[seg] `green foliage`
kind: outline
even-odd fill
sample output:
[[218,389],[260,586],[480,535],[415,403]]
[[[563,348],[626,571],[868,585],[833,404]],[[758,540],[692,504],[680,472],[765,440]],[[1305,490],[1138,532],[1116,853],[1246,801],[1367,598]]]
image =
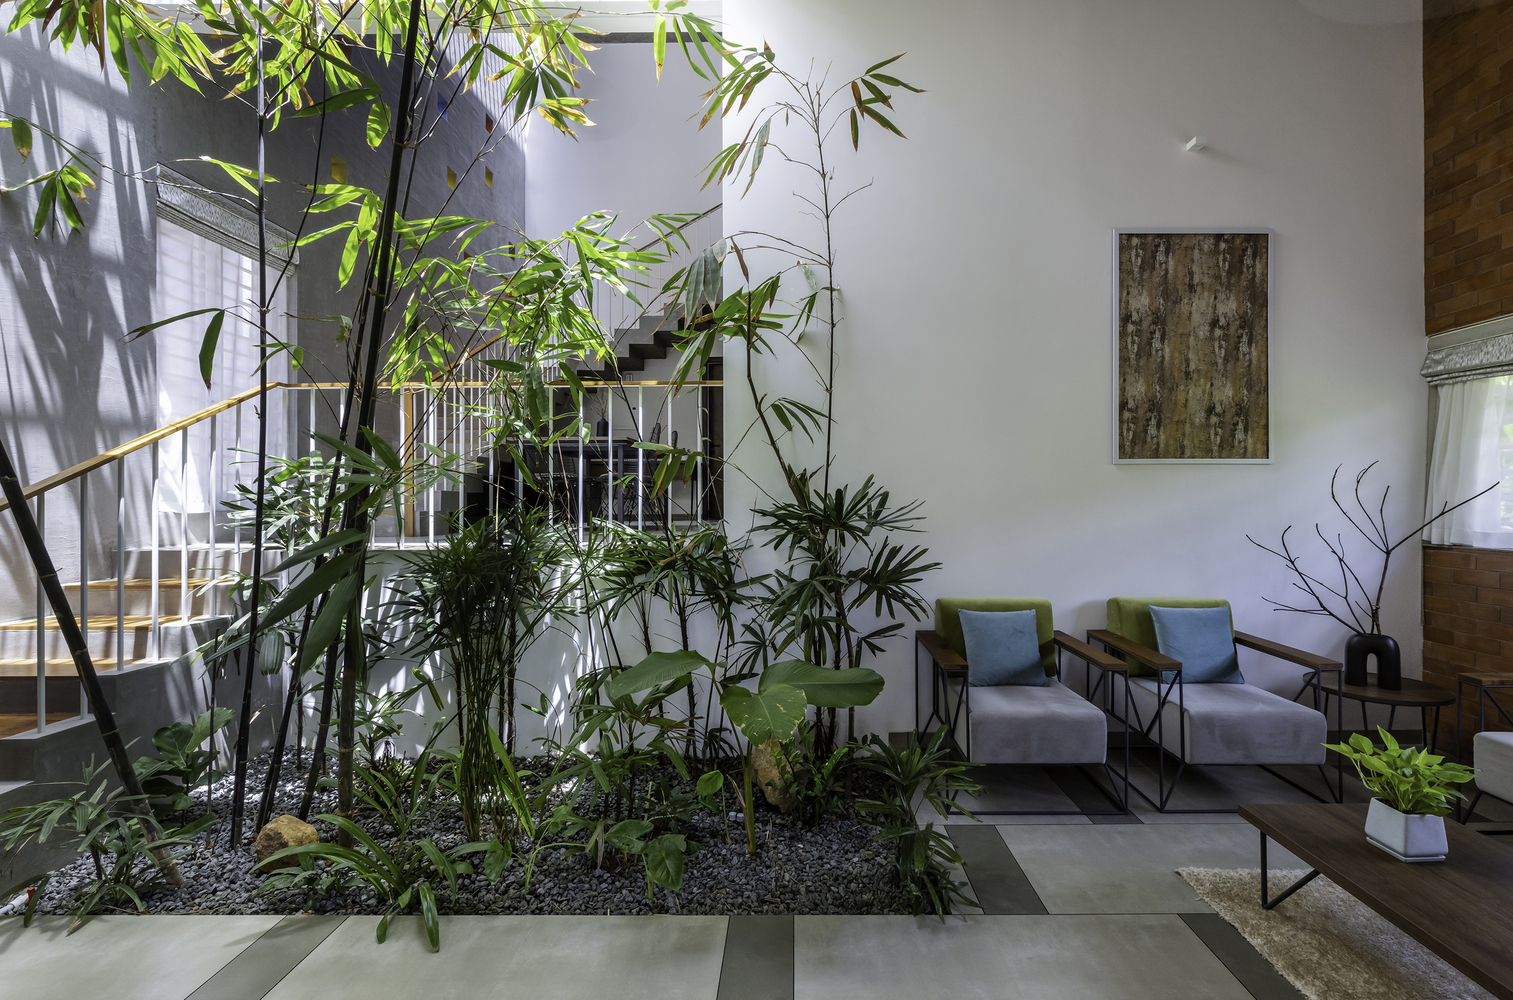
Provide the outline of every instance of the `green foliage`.
[[[414,839],[415,830],[439,810],[438,788],[442,785],[445,769],[431,767],[431,753],[424,751],[412,766],[400,769],[358,767],[356,793],[362,803],[377,813],[393,834],[382,843],[348,818],[327,814],[318,816],[352,839],[353,848],[325,842],[281,849],[267,860],[294,857],[300,861],[299,869],[276,869],[258,889],[259,893],[290,889],[316,896],[333,890],[367,886],[389,904],[377,928],[377,942],[384,942],[392,917],[418,905],[430,946],[439,951],[439,919],[435,893],[443,880],[455,897],[458,876],[475,872],[467,856],[483,853],[486,876],[496,881],[510,858],[510,848],[498,841],[468,843],[442,851],[431,838]],[[327,863],[323,871],[314,867],[317,860]]]
[[216,732],[228,725],[235,714],[230,708],[216,707],[201,714],[192,724],[180,721],[157,730],[151,739],[159,754],[158,758],[142,757],[135,762],[134,767],[144,792],[160,814],[184,812],[193,806],[189,791],[214,779],[215,750],[204,746]]
[[[133,799],[120,788],[108,789],[107,765],[95,766],[93,761],[84,766],[82,781],[61,783],[79,788],[73,795],[8,810],[0,819],[0,847],[12,856],[32,840],[59,849],[90,853],[95,876],[76,888],[71,902],[76,914],[68,933],[73,933],[92,913],[147,910],[142,894],[166,884],[156,853],[169,856],[190,844],[194,835],[216,821],[214,814],[207,814],[185,826],[167,830],[130,809]],[[7,897],[34,882],[36,890],[25,911],[24,926],[30,926],[36,905],[53,875],[49,874],[37,879],[27,878],[6,893]]]
[[1404,814],[1445,816],[1451,812],[1451,799],[1466,797],[1454,785],[1470,781],[1474,776],[1472,769],[1453,763],[1444,763],[1445,758],[1414,747],[1402,747],[1383,727],[1377,727],[1384,745],[1378,748],[1366,734],[1353,733],[1347,744],[1326,745],[1327,749],[1340,753],[1353,763],[1363,784],[1388,805]]
[[946,729],[938,729],[928,743],[921,744],[916,733],[911,735],[904,749],[874,735],[866,741],[866,752],[858,756],[859,766],[886,779],[889,788],[883,799],[858,802],[858,808],[874,816],[880,829],[876,839],[894,843],[896,867],[901,886],[907,891],[914,913],[949,914],[955,901],[976,905],[965,893],[966,883],[951,879],[948,865],[961,865],[961,859],[947,835],[931,822],[919,824],[916,807],[924,803],[945,816],[955,794],[975,794],[979,787],[964,776],[968,765],[955,759],[945,745]]

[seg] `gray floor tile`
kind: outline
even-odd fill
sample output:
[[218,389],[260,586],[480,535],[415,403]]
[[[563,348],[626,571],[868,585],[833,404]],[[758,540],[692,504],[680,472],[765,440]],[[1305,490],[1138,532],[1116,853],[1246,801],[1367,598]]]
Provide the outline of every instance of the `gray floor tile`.
[[428,1000],[465,1000],[502,995],[526,997],[614,997],[618,1000],[709,1000],[717,996],[727,923],[725,917],[661,916],[521,916],[441,918],[441,953],[431,953],[418,917],[396,918],[383,945],[374,942],[377,917],[349,918],[267,996],[272,1000],[372,1000],[376,997],[424,997]]
[[188,1000],[253,1000],[264,996],[347,919],[343,916],[296,915],[283,918],[196,990]]
[[[799,916],[795,922],[795,1000],[911,1000],[923,996],[1015,1000],[1252,1000],[1246,990],[1178,917],[1169,915],[989,916],[948,918],[944,923],[932,918]],[[1091,827],[1117,830],[1131,827]]]
[[968,776],[981,785],[981,792],[975,796],[962,796],[959,800],[963,808],[975,812],[982,810],[1008,810],[1025,813],[1075,812],[1078,806],[1042,768],[1004,765],[979,765],[970,771]]
[[1285,979],[1240,933],[1237,929],[1216,913],[1193,913],[1181,915],[1183,921],[1241,983],[1256,1000],[1300,1000],[1302,994]]
[[118,916],[94,918],[72,935],[66,935],[69,917],[38,917],[31,928],[23,928],[21,917],[0,918],[0,995],[31,1000],[76,1000],[88,997],[108,997],[112,1000],[184,1000],[280,920],[274,916]]
[[746,915],[729,917],[718,989],[718,1000],[793,1000],[793,970],[794,920],[793,916]]
[[[1259,836],[1250,825],[1210,824],[1171,825],[1038,827],[1001,827],[997,829],[1050,913],[1161,913],[1212,912],[1176,872],[1179,867],[1259,867]],[[1269,860],[1273,868],[1307,867],[1279,846],[1271,845],[1277,856]]]
[[996,829],[992,826],[969,824],[947,826],[947,831],[963,860],[963,866],[980,909],[986,914],[1045,914],[1047,910]]

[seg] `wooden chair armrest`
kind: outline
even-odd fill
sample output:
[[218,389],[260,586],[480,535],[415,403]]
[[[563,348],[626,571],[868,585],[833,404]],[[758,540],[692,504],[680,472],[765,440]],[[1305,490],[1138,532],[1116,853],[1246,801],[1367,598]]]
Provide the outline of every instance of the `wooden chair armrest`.
[[1182,663],[1106,629],[1088,631],[1089,639],[1103,643],[1133,658],[1150,668],[1162,671],[1180,671]]
[[1287,646],[1249,634],[1236,631],[1234,635],[1236,644],[1257,650],[1268,655],[1317,670],[1341,670],[1342,664],[1336,660]]
[[1064,650],[1098,668],[1111,671],[1127,671],[1128,665],[1125,661],[1110,655],[1060,630],[1055,630],[1053,634],[1053,643],[1057,647]]
[[965,672],[967,665],[965,659],[947,644],[935,630],[916,630],[916,639],[941,669],[949,673]]

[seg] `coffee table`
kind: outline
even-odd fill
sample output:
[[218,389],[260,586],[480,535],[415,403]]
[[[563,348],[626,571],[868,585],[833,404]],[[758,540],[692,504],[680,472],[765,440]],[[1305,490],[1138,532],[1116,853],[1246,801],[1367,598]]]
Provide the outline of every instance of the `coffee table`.
[[[1507,903],[1513,896],[1513,847],[1447,821],[1448,855],[1444,862],[1423,864],[1403,863],[1368,843],[1364,831],[1366,804],[1307,804],[1241,805],[1239,815],[1260,830],[1262,884],[1260,905],[1272,909],[1321,873],[1497,997],[1513,1000],[1513,913]],[[1265,853],[1269,837],[1311,866],[1311,872],[1273,899],[1268,896]]]

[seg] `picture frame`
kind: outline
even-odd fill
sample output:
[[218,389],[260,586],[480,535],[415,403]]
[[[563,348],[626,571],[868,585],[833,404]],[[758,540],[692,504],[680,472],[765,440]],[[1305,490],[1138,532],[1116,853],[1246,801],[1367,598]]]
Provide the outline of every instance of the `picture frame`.
[[1230,227],[1120,227],[1113,230],[1111,314],[1112,365],[1111,406],[1111,460],[1118,465],[1163,464],[1259,465],[1272,463],[1270,388],[1272,344],[1274,230],[1234,225]]

